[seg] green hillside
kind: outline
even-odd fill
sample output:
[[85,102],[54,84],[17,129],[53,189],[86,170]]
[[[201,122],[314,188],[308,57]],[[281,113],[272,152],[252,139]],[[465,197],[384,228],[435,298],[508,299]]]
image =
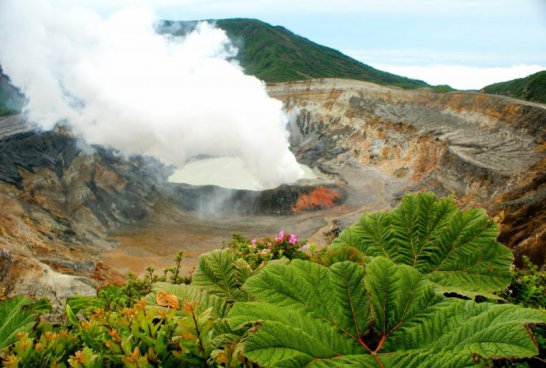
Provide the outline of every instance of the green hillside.
[[486,93],[503,95],[536,102],[546,103],[546,71],[542,71],[526,77],[509,81],[497,83],[484,87],[482,91]]
[[[273,26],[258,20],[250,19],[227,19],[214,21],[219,28],[223,29],[239,48],[238,59],[248,75],[254,75],[267,82],[283,82],[319,78],[346,78],[373,82],[378,84],[398,86],[405,88],[416,88],[428,86],[425,82],[404,77],[378,70],[360,62],[334,49],[322,46],[295,34],[281,26]],[[162,32],[181,35],[191,31],[198,22],[192,21],[165,21],[159,26]]]
[[23,100],[22,96],[16,88],[12,86],[7,77],[3,73],[0,67],[0,116],[5,116],[13,114],[18,112],[21,108]]

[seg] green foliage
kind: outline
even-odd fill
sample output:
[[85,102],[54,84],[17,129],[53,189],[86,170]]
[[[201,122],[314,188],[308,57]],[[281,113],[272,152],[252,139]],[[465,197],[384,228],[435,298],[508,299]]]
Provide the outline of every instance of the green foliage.
[[360,221],[343,231],[333,243],[333,247],[355,247],[368,256],[384,256],[396,262],[414,267],[438,285],[439,290],[470,296],[482,295],[495,298],[493,293],[508,286],[511,276],[510,269],[513,257],[509,249],[496,241],[498,234],[497,226],[481,209],[472,209],[465,211],[460,211],[452,198],[437,199],[433,193],[420,193],[405,196],[400,204],[392,212],[378,212],[364,216]]
[[398,265],[383,257],[378,257],[365,267],[349,262],[337,263],[328,268],[307,261],[295,260],[288,264],[271,263],[245,283],[244,288],[256,301],[236,303],[229,315],[230,324],[234,327],[258,324],[257,332],[249,334],[245,342],[245,355],[260,365],[266,367],[331,367],[335,366],[404,367],[465,367],[480,361],[514,356],[529,357],[537,353],[536,347],[526,328],[527,323],[546,323],[546,315],[542,312],[507,304],[476,303],[437,295],[431,282],[413,267]]
[[191,280],[191,278],[181,276],[181,262],[183,259],[183,251],[179,251],[174,259],[175,263],[175,267],[169,268],[164,269],[164,280],[162,281],[167,281],[176,284],[189,283]]
[[[349,57],[334,49],[319,45],[303,37],[299,36],[280,26],[273,26],[255,19],[226,19],[212,21],[220,28],[225,30],[228,35],[235,43],[239,50],[237,58],[247,74],[253,75],[267,82],[285,82],[318,78],[341,78],[368,81],[381,84],[398,86],[404,88],[416,88],[428,86],[425,82],[396,75],[378,70]],[[196,22],[180,22],[164,21],[165,26],[179,25],[178,34],[184,34],[195,27]]]
[[[3,360],[3,367],[10,368],[41,367],[62,367],[70,355],[76,353],[79,343],[77,337],[64,330],[58,333],[50,330],[46,330],[41,333],[37,339],[30,337],[28,333],[19,334],[17,341]],[[95,366],[88,366],[94,368]]]
[[5,106],[4,102],[0,99],[0,117],[12,115],[17,113],[16,111],[9,108]]
[[483,88],[483,92],[487,93],[504,95],[521,99],[543,103],[546,103],[546,71],[542,71],[526,77],[505,82],[496,83]]
[[[523,258],[524,268],[520,269],[516,269],[512,276],[511,286],[499,293],[500,296],[511,303],[526,307],[530,307],[545,310],[546,308],[546,270],[542,269],[530,262],[528,258]],[[502,366],[511,367],[541,367],[546,361],[546,326],[541,325],[531,327],[536,339],[540,352],[539,357],[513,363],[506,360]]]
[[200,257],[199,263],[193,275],[192,281],[192,285],[199,287],[207,291],[209,294],[218,296],[230,303],[248,300],[247,294],[240,289],[243,284],[250,275],[254,272],[248,263],[243,258],[237,258],[236,253],[230,249],[223,249],[210,252],[205,254]]
[[88,313],[101,307],[107,311],[113,311],[132,306],[142,298],[151,292],[154,283],[161,282],[169,282],[173,284],[189,283],[190,278],[181,276],[180,269],[183,253],[181,250],[174,258],[175,266],[166,268],[161,276],[155,274],[153,268],[147,267],[148,272],[143,279],[136,278],[134,274],[129,274],[129,278],[124,285],[109,284],[99,288],[97,291],[97,296],[77,296],[68,298],[67,303],[75,315],[82,311]]
[[28,338],[28,335],[21,335],[19,340],[4,360],[4,365],[8,367],[52,366],[69,364],[73,367],[143,367],[180,366],[191,367],[205,365],[206,359],[200,347],[193,322],[194,316],[197,320],[202,333],[206,332],[206,317],[193,315],[175,318],[173,312],[155,308],[147,308],[144,302],[139,302],[132,307],[113,312],[105,312],[98,310],[89,318],[78,321],[68,306],[67,311],[72,325],[77,325],[77,328],[65,329],[58,332],[45,331],[37,341]]
[[456,91],[457,90],[448,85],[437,85],[432,87],[431,86],[431,90],[438,93],[444,93]]
[[16,88],[12,86],[9,80],[3,73],[3,72],[0,66],[0,117],[3,116],[12,115],[18,113],[21,109],[23,105],[24,99],[22,95]]
[[228,301],[218,296],[210,294],[204,290],[192,285],[175,285],[168,283],[159,283],[154,285],[153,292],[146,297],[146,302],[150,305],[176,310],[175,317],[187,315],[192,317],[195,334],[203,356],[219,363],[224,363],[228,366],[240,366],[245,360],[238,344],[246,330],[230,328],[225,318],[231,306]]
[[128,281],[123,285],[110,284],[100,288],[97,291],[97,296],[76,296],[67,298],[67,303],[75,315],[81,312],[89,313],[97,309],[104,309],[108,311],[118,310],[127,307],[131,307],[149,291],[153,282],[149,282],[149,274],[143,279],[139,279],[131,275]]
[[529,307],[546,309],[546,270],[540,268],[532,263],[528,258],[523,257],[524,268],[516,269],[512,276],[512,280],[510,286],[499,294],[506,300],[511,303]]
[[323,249],[319,251],[313,251],[311,254],[310,260],[321,265],[330,266],[336,263],[341,262],[348,261],[362,265],[366,263],[366,258],[364,254],[358,249],[354,247],[346,246],[341,247],[328,247]]
[[48,302],[43,299],[36,301],[24,296],[18,296],[0,303],[0,349],[8,346],[12,344],[16,341],[16,336],[21,333],[30,332],[32,328],[37,322],[37,314],[42,313],[49,312],[51,308]]

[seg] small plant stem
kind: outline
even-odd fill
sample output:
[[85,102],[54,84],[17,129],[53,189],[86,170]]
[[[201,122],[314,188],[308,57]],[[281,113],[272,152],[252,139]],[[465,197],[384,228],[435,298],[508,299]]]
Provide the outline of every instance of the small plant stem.
[[380,341],[375,350],[374,353],[377,354],[386,340],[387,335],[383,335],[381,339],[380,340]]
[[193,320],[197,335],[199,343],[199,346],[202,353],[206,353],[205,352],[199,329],[197,320],[195,314],[196,313],[192,310],[191,314],[192,316],[192,320]]
[[176,284],[178,279],[180,270],[181,262],[183,258],[183,251],[179,251],[175,259],[176,263],[176,267],[175,271],[173,275],[173,283],[175,283]]
[[358,339],[358,341],[369,353],[373,353],[373,352],[362,339],[360,336]]
[[373,352],[362,339],[361,336],[358,340],[358,341],[376,360],[378,364],[381,368],[384,368],[384,366],[379,358],[377,354],[386,339],[386,338],[385,334],[381,339],[377,347]]

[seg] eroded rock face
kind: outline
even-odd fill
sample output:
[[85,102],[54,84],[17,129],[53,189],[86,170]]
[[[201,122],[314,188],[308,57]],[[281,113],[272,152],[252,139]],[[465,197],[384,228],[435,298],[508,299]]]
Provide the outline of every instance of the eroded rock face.
[[113,246],[105,237],[110,230],[139,223],[147,218],[157,196],[156,184],[165,180],[167,173],[161,165],[138,158],[128,160],[118,156],[113,151],[98,147],[87,147],[61,130],[42,132],[31,130],[18,116],[0,120],[0,236],[0,252],[9,253],[12,258],[10,269],[0,280],[0,286],[8,292],[51,296],[65,287],[82,292],[92,290],[89,284],[77,278],[63,277],[67,275],[85,276],[90,279],[96,271],[95,262],[89,258],[105,249]]
[[414,184],[409,190],[431,190],[441,195],[454,194],[462,206],[483,206],[499,221],[501,230],[500,240],[515,249],[517,255],[528,254],[537,263],[544,264],[546,248],[546,223],[545,219],[546,201],[545,171],[546,106],[507,98],[476,93],[458,92],[439,94],[426,90],[404,90],[355,81],[333,79],[269,85],[268,89],[271,96],[281,99],[295,114],[292,139],[303,162],[325,167],[339,165],[353,161],[375,166],[397,176],[408,177]]

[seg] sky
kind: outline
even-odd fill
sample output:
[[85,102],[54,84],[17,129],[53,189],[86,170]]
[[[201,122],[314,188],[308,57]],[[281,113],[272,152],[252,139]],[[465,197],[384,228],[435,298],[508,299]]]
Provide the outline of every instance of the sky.
[[479,89],[491,83],[522,77],[546,68],[546,0],[303,0],[226,0],[222,1],[206,0],[80,0],[106,14],[128,5],[150,5],[161,18],[177,20],[211,19],[241,17],[259,19],[275,25],[280,25],[315,42],[337,49],[371,66],[398,74],[427,81],[432,84],[447,84],[460,89]]

